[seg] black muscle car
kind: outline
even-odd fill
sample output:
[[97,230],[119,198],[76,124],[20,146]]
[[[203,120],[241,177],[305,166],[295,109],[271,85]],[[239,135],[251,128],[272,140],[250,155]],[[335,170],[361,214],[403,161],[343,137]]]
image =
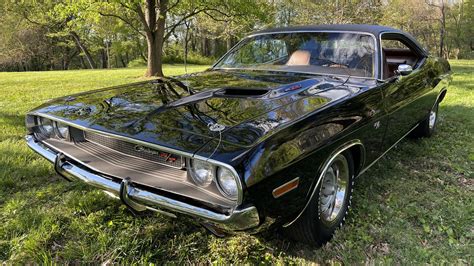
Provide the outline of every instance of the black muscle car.
[[292,238],[319,246],[328,241],[345,219],[351,200],[354,180],[405,136],[428,137],[435,131],[439,104],[445,96],[450,77],[450,66],[446,60],[433,57],[409,34],[389,27],[365,25],[327,25],[272,29],[257,32],[243,39],[205,72],[175,77],[163,78],[72,95],[52,100],[33,110],[26,117],[27,134],[26,139],[29,146],[54,164],[56,171],[67,180],[80,180],[119,198],[133,212],[152,210],[174,218],[179,214],[190,215],[216,235],[239,231],[256,232],[271,225],[283,226]]

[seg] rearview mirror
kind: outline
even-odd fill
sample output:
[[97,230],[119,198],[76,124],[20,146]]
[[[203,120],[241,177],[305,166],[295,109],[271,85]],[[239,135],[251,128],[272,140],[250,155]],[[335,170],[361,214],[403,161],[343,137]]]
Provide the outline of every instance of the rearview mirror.
[[399,75],[404,76],[409,75],[413,70],[411,65],[405,64],[400,64],[398,67],[397,72]]

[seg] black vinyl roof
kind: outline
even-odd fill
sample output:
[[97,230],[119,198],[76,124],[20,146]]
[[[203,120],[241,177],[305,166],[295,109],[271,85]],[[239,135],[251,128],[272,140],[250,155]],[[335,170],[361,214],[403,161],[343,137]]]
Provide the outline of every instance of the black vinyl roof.
[[329,31],[349,31],[370,33],[376,36],[383,32],[391,32],[407,34],[407,33],[401,31],[390,27],[377,25],[357,24],[332,24],[328,25],[314,25],[300,26],[284,27],[267,29],[251,33],[254,34],[269,33],[273,33],[285,31],[320,31],[318,30],[324,31],[328,30]]

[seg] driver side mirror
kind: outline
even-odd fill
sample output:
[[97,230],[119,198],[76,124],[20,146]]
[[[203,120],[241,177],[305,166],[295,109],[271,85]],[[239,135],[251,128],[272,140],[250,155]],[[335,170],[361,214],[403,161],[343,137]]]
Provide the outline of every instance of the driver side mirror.
[[398,67],[397,72],[399,75],[404,76],[408,75],[413,72],[412,66],[407,64],[400,64]]

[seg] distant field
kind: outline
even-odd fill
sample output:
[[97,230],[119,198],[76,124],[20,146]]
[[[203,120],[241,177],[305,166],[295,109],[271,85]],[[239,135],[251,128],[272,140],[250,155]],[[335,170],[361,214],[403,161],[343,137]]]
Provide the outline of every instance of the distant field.
[[[402,263],[425,263],[438,264],[443,262],[469,264],[474,262],[474,83],[474,61],[452,61],[454,79],[440,108],[440,122],[437,134],[429,139],[403,141],[376,164],[356,182],[352,211],[346,224],[329,244],[318,250],[308,246],[288,241],[278,234],[270,233],[253,236],[244,234],[220,239],[214,237],[185,217],[171,219],[155,214],[138,218],[133,217],[125,207],[96,190],[81,184],[66,182],[55,173],[51,165],[28,149],[24,141],[24,115],[30,109],[51,98],[87,90],[142,80],[144,69],[89,70],[15,73],[0,73],[0,260],[10,264],[34,262],[39,263],[127,263],[170,262],[180,264],[193,262],[210,263],[293,263],[329,263],[340,262],[348,264],[369,262]],[[165,66],[165,74],[172,75],[184,73],[183,65]],[[204,70],[205,66],[188,66],[190,72]]]

